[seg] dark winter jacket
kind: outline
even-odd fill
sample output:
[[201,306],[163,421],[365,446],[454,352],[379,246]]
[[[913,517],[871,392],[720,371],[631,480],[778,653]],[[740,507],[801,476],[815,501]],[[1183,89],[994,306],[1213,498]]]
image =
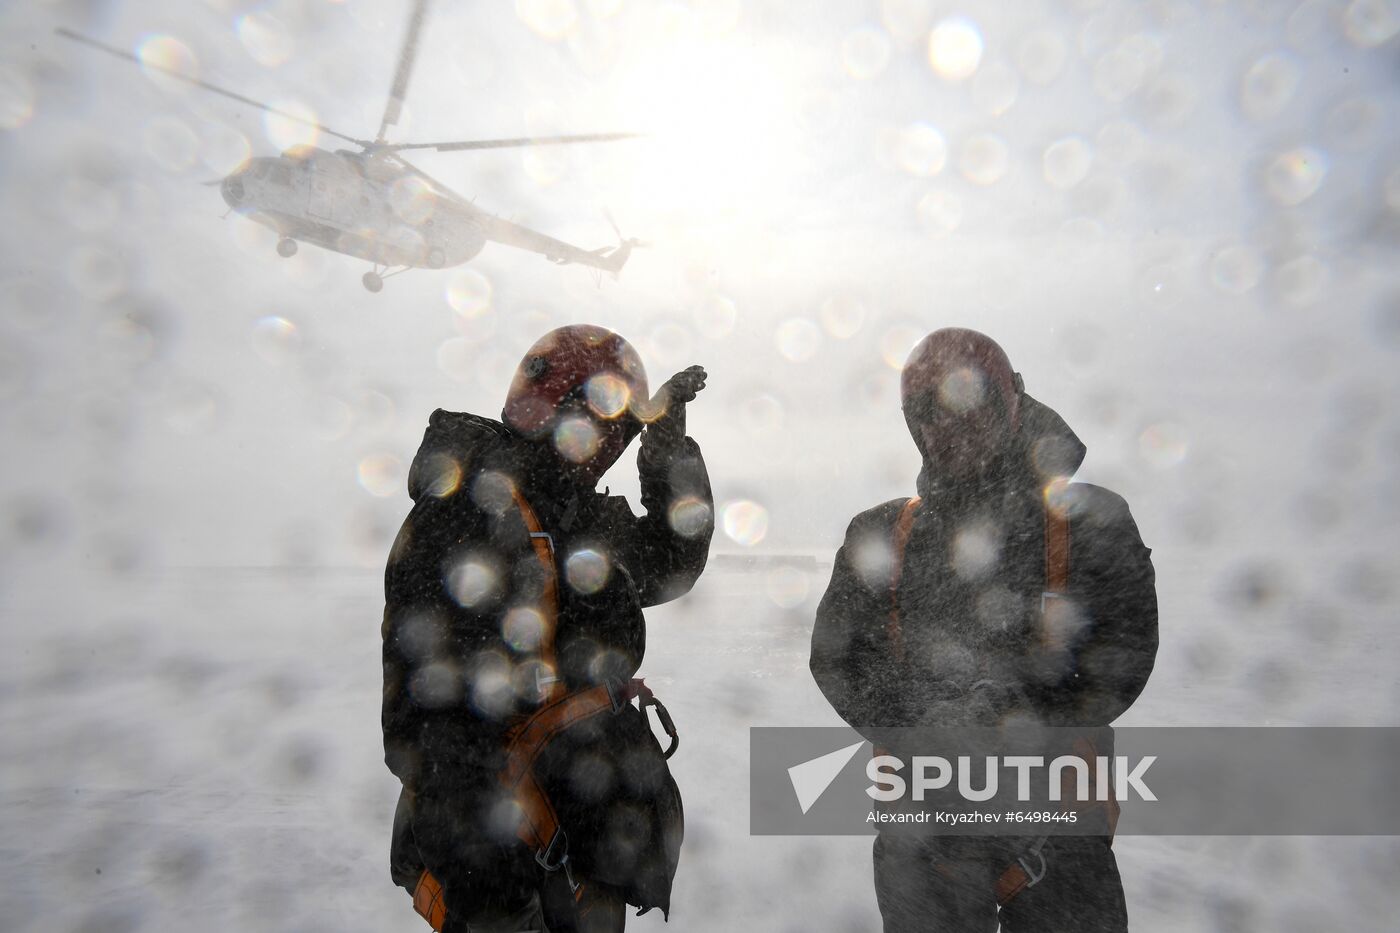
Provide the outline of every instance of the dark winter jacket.
[[[440,410],[434,412],[408,478],[414,504],[393,546],[385,577],[383,730],[386,762],[414,797],[452,814],[454,839],[485,867],[472,898],[490,898],[517,888],[528,891],[540,869],[517,839],[499,784],[505,731],[538,707],[540,682],[557,675],[570,692],[605,682],[621,683],[635,674],[643,658],[646,635],[642,609],[687,593],[705,565],[714,514],[709,483],[698,447],[689,437],[675,450],[659,450],[644,437],[638,459],[644,516],[635,518],[625,499],[569,483],[547,442],[530,441],[494,420]],[[679,823],[679,797],[642,714],[631,707],[563,733],[541,757],[544,782],[567,833],[575,872],[624,887],[644,906],[666,906],[679,840],[666,838],[668,821]],[[510,490],[518,489],[553,542],[559,606],[555,636],[556,672],[544,668],[537,651],[542,598],[547,578]]]
[[[811,669],[821,689],[843,719],[857,728],[911,726],[993,725],[1015,715],[1054,725],[1107,725],[1129,707],[1145,686],[1158,648],[1154,569],[1124,499],[1096,485],[1053,483],[1074,473],[1086,449],[1054,411],[1023,395],[1017,441],[975,484],[940,483],[927,456],[917,486],[921,497],[904,552],[897,595],[903,650],[897,653],[887,628],[896,596],[891,587],[895,522],[907,499],[893,500],[862,513],[851,522],[818,611],[812,642]],[[1066,598],[1041,601],[1046,587],[1045,529],[1047,497],[1068,514],[1070,531],[1069,582]]]

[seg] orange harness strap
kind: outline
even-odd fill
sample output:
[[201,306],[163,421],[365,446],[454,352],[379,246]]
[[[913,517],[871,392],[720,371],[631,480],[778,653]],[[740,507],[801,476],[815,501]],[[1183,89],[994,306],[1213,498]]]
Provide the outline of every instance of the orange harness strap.
[[555,640],[558,617],[558,577],[554,557],[554,547],[552,538],[543,528],[535,512],[517,488],[512,485],[512,496],[522,519],[529,533],[532,547],[545,575],[545,585],[540,608],[543,622],[539,651],[540,659],[549,669],[552,679],[542,698],[548,700],[557,699],[563,692],[563,682],[557,676]]
[[[544,627],[538,654],[554,676],[544,694],[545,705],[507,731],[506,765],[499,778],[522,810],[516,835],[532,849],[536,862],[547,871],[563,870],[576,900],[583,897],[583,886],[574,880],[569,868],[568,841],[552,803],[534,773],[534,763],[553,737],[579,722],[605,712],[618,712],[633,699],[640,697],[642,707],[655,706],[660,720],[671,741],[664,757],[669,758],[679,745],[678,735],[668,712],[639,677],[618,688],[604,684],[565,695],[562,679],[556,676],[555,633],[558,616],[558,590],[552,540],[518,489],[512,489],[513,498],[531,537],[532,546],[547,577],[542,603]],[[440,882],[425,868],[414,891],[414,908],[439,933],[445,921],[446,909]]]
[[[517,828],[517,836],[533,850],[537,861],[547,872],[563,868],[568,875],[568,841],[551,801],[535,775],[534,764],[543,750],[554,737],[575,724],[606,712],[618,712],[635,697],[641,696],[644,703],[655,702],[652,694],[641,679],[633,679],[620,689],[600,685],[568,695],[542,708],[510,732],[506,767],[501,776],[502,783],[521,808],[522,818]],[[570,888],[578,895],[581,887],[569,876]]]
[[[558,613],[557,571],[554,560],[552,538],[544,529],[533,509],[518,489],[512,485],[512,498],[528,531],[532,549],[544,572],[545,582],[540,608],[543,621],[539,650],[540,659],[549,669],[551,679],[543,691],[543,699],[556,702],[563,692],[562,680],[557,677],[555,641]],[[413,907],[437,932],[442,930],[446,915],[446,907],[440,882],[426,868],[421,875],[413,893]],[[540,821],[554,820],[552,824],[557,830],[557,821],[552,807],[531,776],[527,784],[535,790],[533,796],[526,787],[519,796],[523,813],[521,837],[525,838],[525,826]],[[513,754],[513,741],[507,755]],[[530,839],[524,839],[528,844],[535,845]]]
[[904,554],[912,529],[915,512],[921,500],[918,496],[908,499],[895,520],[890,579],[891,607],[889,619],[886,625],[886,634],[898,663],[902,665],[905,659],[905,653],[899,612],[898,589],[902,576]]
[[1063,597],[1067,590],[1069,581],[1070,542],[1070,526],[1067,511],[1062,508],[1047,504],[1045,508],[1045,530],[1044,535],[1045,557],[1045,593]]
[[413,906],[415,911],[426,920],[435,931],[441,932],[445,924],[446,906],[442,896],[442,889],[440,884],[428,870],[424,868],[413,893]]
[[[651,692],[640,679],[633,679],[622,690],[614,691],[604,684],[567,695],[548,704],[509,731],[505,767],[500,776],[501,783],[520,807],[521,815],[515,834],[533,851],[536,862],[545,870],[551,872],[563,869],[575,899],[583,896],[583,887],[573,878],[569,867],[568,840],[549,797],[535,775],[533,765],[546,745],[557,735],[574,724],[605,712],[615,712],[637,695],[643,696],[644,702],[652,697]],[[425,869],[414,892],[414,909],[440,933],[446,914],[440,883]]]

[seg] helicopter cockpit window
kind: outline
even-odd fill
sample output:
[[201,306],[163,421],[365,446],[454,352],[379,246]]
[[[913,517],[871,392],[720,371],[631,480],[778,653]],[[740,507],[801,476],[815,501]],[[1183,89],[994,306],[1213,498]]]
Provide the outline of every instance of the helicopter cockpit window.
[[266,174],[267,180],[275,184],[287,185],[291,184],[292,178],[292,172],[290,167],[284,163],[278,162],[268,164]]

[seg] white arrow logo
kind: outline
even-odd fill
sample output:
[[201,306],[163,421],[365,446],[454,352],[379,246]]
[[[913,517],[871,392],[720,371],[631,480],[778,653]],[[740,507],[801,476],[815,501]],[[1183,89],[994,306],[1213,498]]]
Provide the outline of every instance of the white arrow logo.
[[866,743],[862,741],[788,768],[788,773],[803,813],[807,813],[856,753]]

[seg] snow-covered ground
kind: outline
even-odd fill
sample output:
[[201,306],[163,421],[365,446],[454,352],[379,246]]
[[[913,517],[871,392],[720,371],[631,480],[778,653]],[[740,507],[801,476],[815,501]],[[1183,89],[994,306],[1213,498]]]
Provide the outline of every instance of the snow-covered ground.
[[[397,783],[382,765],[378,730],[380,581],[372,571],[189,570],[108,585],[98,606],[75,587],[12,589],[5,600],[0,689],[5,754],[0,803],[0,916],[11,931],[242,930],[412,931],[425,928],[387,875],[385,855]],[[805,669],[812,612],[829,567],[812,566],[804,599],[800,579],[771,563],[735,563],[705,575],[689,597],[650,612],[650,648],[643,670],[684,733],[673,767],[687,804],[687,836],[675,893],[672,928],[684,930],[878,930],[867,837],[751,837],[748,833],[748,726],[836,723]],[[1116,843],[1135,931],[1382,929],[1400,906],[1392,878],[1400,845],[1391,838],[1123,838]],[[1240,686],[1197,689],[1183,624],[1168,618],[1160,669],[1130,720],[1135,723],[1264,721],[1264,702]],[[1342,649],[1345,661],[1292,688],[1320,693],[1319,680],[1361,703],[1392,662],[1362,643]],[[1159,561],[1165,593],[1175,593],[1180,566]],[[637,930],[663,928],[658,915],[632,921]]]

